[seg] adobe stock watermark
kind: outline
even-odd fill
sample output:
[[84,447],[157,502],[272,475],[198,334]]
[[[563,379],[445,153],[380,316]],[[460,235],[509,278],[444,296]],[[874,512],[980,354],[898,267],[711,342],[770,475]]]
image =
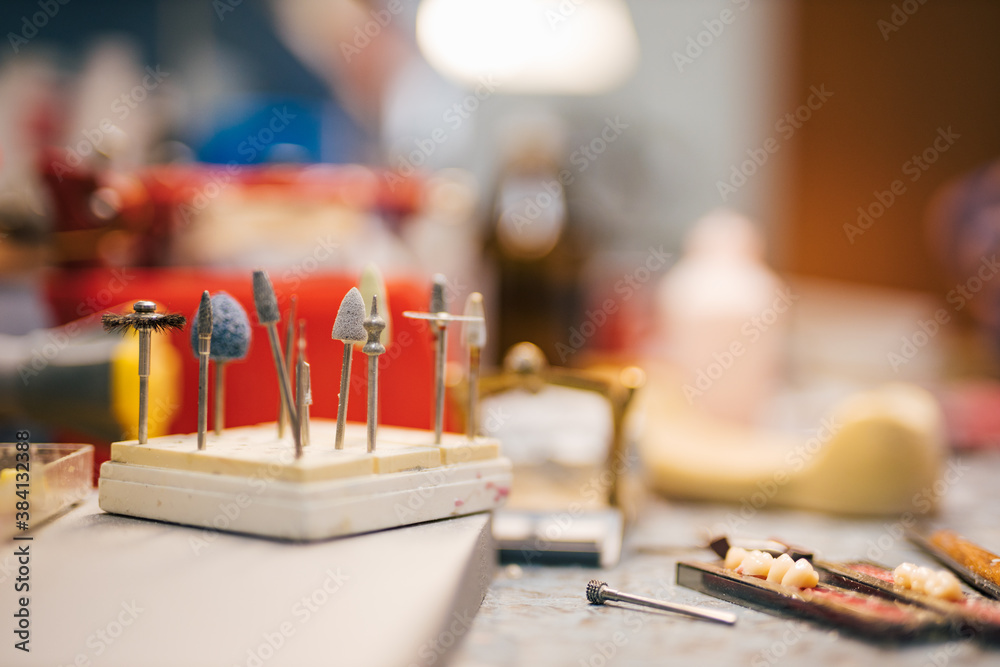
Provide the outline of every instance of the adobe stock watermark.
[[[950,641],[942,646],[932,650],[927,653],[927,661],[923,663],[923,667],[946,667],[951,661],[951,659],[958,656],[967,643],[960,641]],[[975,634],[973,630],[969,628],[964,628],[959,631],[959,635],[964,639],[971,639]]]
[[348,64],[368,46],[380,36],[382,32],[403,9],[402,0],[388,0],[382,8],[368,10],[370,18],[361,25],[355,26],[353,40],[349,43],[342,40],[339,45],[341,53]]
[[[938,308],[930,319],[918,319],[916,328],[908,335],[901,336],[898,350],[887,352],[887,361],[894,372],[898,372],[900,367],[907,364],[939,334],[943,327],[951,322],[951,315],[946,308]],[[988,257],[982,257],[977,273],[967,278],[964,282],[958,283],[946,294],[946,301],[953,306],[955,312],[961,311],[1000,271],[1000,265],[995,254]]]
[[910,505],[914,510],[904,512],[896,522],[883,524],[881,534],[876,539],[867,541],[868,548],[865,555],[872,561],[880,562],[897,542],[905,537],[907,529],[915,527],[923,517],[931,513],[948,490],[960,481],[971,468],[957,459],[949,459],[947,467],[939,479],[929,486],[923,488],[912,496]]
[[577,326],[570,327],[567,343],[557,342],[555,348],[560,358],[560,362],[564,364],[568,358],[584,347],[587,343],[609,320],[620,309],[621,305],[627,302],[659,272],[668,266],[672,253],[664,252],[662,244],[658,247],[649,246],[647,255],[644,261],[631,271],[615,282],[613,289],[621,298],[607,298],[596,309],[585,311],[585,319]]
[[[119,131],[111,117],[105,117],[98,122],[97,127],[90,129],[84,129],[81,133],[83,137],[78,143],[65,146],[64,160],[53,161],[52,166],[55,175],[61,183],[64,175],[81,164],[85,158],[101,150],[105,141]],[[161,65],[155,67],[147,66],[145,75],[139,83],[129,90],[116,97],[109,108],[119,122],[123,121],[171,74],[161,70]]]
[[226,14],[235,11],[243,2],[243,0],[213,0],[212,6],[220,22],[225,20]]
[[452,134],[477,112],[481,105],[493,95],[502,83],[494,74],[479,77],[479,83],[471,92],[449,106],[442,114],[442,126],[435,127],[426,137],[413,140],[413,149],[402,155],[397,156],[394,167],[395,171],[386,172],[384,178],[392,191],[407,178],[411,176],[429,160],[437,152],[438,147],[448,142]]
[[[405,502],[401,500],[394,503],[394,512],[400,524],[411,523],[415,520],[428,520],[418,516],[429,502],[436,498],[440,499],[441,494],[446,494],[449,503],[454,499],[456,508],[465,502],[454,498],[446,485],[449,481],[449,476],[441,469],[432,469],[427,472],[423,483],[417,488],[411,490],[406,496]],[[489,435],[500,430],[507,421],[510,415],[504,411],[502,406],[495,406],[487,409],[481,419],[483,433]],[[467,462],[471,459],[472,453],[471,449],[463,448],[455,452],[455,463],[462,463]],[[493,488],[492,482],[488,482],[487,488]]]
[[606,501],[613,482],[625,475],[635,462],[634,455],[624,452],[617,452],[613,461],[599,472],[592,475],[580,486],[577,496],[581,500],[574,500],[562,511],[549,513],[541,529],[534,531],[530,543],[520,549],[520,561],[529,566],[548,551],[553,542],[559,542],[575,523],[577,519],[586,514],[589,508],[594,507],[595,501]]
[[577,11],[581,5],[585,4],[588,0],[561,0],[554,8],[549,5],[545,11],[545,17],[551,30],[556,30],[569,20]]
[[71,345],[74,339],[87,329],[86,323],[99,313],[118,301],[118,296],[135,276],[128,267],[111,269],[111,276],[105,286],[95,294],[87,297],[79,303],[75,312],[81,318],[86,318],[84,322],[74,321],[61,326],[33,333],[34,339],[29,358],[19,363],[17,367],[18,374],[25,387],[35,377],[57,359],[60,354]]
[[693,405],[695,399],[710,391],[717,381],[776,323],[783,314],[789,311],[794,302],[798,301],[800,296],[792,291],[790,287],[776,289],[774,301],[761,312],[745,321],[740,328],[741,338],[733,339],[724,350],[713,353],[713,359],[704,367],[698,369],[693,383],[684,383],[682,390],[689,405]]
[[[623,122],[617,114],[614,118],[606,117],[601,131],[588,142],[581,144],[571,152],[569,159],[570,164],[576,167],[578,173],[582,173],[607,150],[609,146],[617,141],[625,131],[630,127],[628,123]],[[563,185],[569,185],[571,182],[563,182]],[[559,177],[562,179],[562,172]]]
[[304,280],[317,271],[334,256],[335,251],[341,247],[331,234],[316,237],[310,253],[297,261],[290,267],[284,271],[281,277],[283,281],[288,282],[287,289],[292,292],[298,291]]
[[454,611],[451,616],[452,620],[450,624],[435,637],[421,644],[417,652],[419,660],[411,663],[409,667],[416,667],[436,664],[448,650],[458,642],[468,631],[471,627],[474,619],[474,613]]
[[585,172],[598,158],[606,152],[611,144],[615,143],[629,126],[619,116],[605,118],[604,125],[595,137],[574,149],[569,156],[569,162],[576,170],[561,169],[555,178],[546,179],[542,184],[542,189],[531,197],[525,197],[503,212],[503,217],[513,223],[514,232],[524,233],[524,229],[537,221],[547,209],[555,203],[562,201],[565,195],[564,188],[574,182],[578,174]]
[[[907,192],[907,185],[902,178],[896,178],[891,182],[886,190],[873,192],[874,200],[866,206],[859,206],[857,210],[858,216],[855,223],[844,223],[843,228],[849,242],[853,245],[856,239],[872,227],[899,198]],[[936,136],[929,146],[903,163],[900,169],[902,176],[907,176],[910,183],[918,181],[921,177],[940,157],[944,153],[948,151],[961,136],[953,131],[950,125],[947,129],[939,127]]]
[[338,569],[326,569],[324,581],[311,592],[303,596],[291,606],[290,613],[298,625],[291,620],[285,620],[272,630],[261,633],[259,643],[247,649],[244,660],[235,664],[247,667],[261,667],[275,656],[280,649],[293,637],[299,628],[309,622],[351,578]]
[[177,212],[184,226],[189,224],[232,184],[250,162],[269,147],[298,115],[288,111],[287,106],[280,108],[274,107],[267,122],[255,132],[247,135],[237,146],[237,152],[246,159],[244,165],[231,160],[225,166],[210,172],[210,180],[201,186],[188,201],[178,205]]
[[776,134],[765,139],[759,147],[746,149],[747,159],[731,166],[728,180],[717,180],[716,186],[722,201],[726,202],[729,196],[736,193],[769,161],[770,157],[778,152],[782,145],[779,138],[783,141],[789,141],[802,126],[810,120],[815,112],[819,111],[834,94],[824,84],[810,86],[810,93],[804,103],[777,119],[774,125]]
[[22,16],[19,32],[15,33],[11,31],[7,33],[7,38],[14,53],[18,54],[21,48],[29,43],[44,28],[48,25],[49,21],[56,17],[62,6],[69,4],[70,0],[38,0],[37,5],[39,11]]
[[876,26],[879,30],[883,40],[887,42],[892,34],[899,31],[908,21],[928,0],[905,0],[901,3],[892,5],[892,11],[887,19],[880,19],[876,22]]
[[770,667],[776,664],[787,655],[789,649],[797,644],[805,634],[808,628],[806,624],[798,622],[786,621],[784,632],[767,647],[758,652],[751,660],[751,667]]
[[196,556],[218,539],[220,532],[231,529],[246,510],[252,506],[256,499],[268,489],[274,481],[279,480],[283,468],[295,462],[294,452],[290,447],[279,453],[276,461],[271,461],[263,468],[255,472],[250,478],[248,483],[251,491],[238,493],[219,503],[217,512],[203,531],[190,536],[188,540],[189,545]]
[[59,667],[89,667],[95,663],[94,659],[99,658],[134,624],[144,610],[133,600],[129,602],[124,601],[120,604],[121,609],[112,619],[89,635],[85,641],[85,645],[88,650],[77,653],[71,663]]
[[[716,18],[708,19],[702,21],[704,29],[687,38],[685,47],[681,50],[676,50],[671,54],[679,73],[683,73],[685,67],[692,64],[705,53],[706,49],[710,48],[726,29],[736,21],[737,15],[733,9],[727,8],[722,10]],[[744,11],[750,4],[750,0],[732,0],[739,11]]]
[[823,417],[813,435],[804,442],[799,444],[785,455],[784,467],[774,472],[769,480],[764,480],[757,483],[757,490],[741,499],[738,512],[729,511],[723,520],[713,525],[710,532],[715,535],[732,535],[748,524],[759,512],[766,507],[777,494],[779,490],[791,481],[793,475],[801,471],[808,463],[812,461],[825,445],[831,441],[843,426],[835,417]]
[[[577,667],[606,667],[610,665],[617,664],[616,659],[622,649],[628,645],[633,637],[643,630],[647,623],[663,618],[664,614],[627,607],[622,607],[615,610],[616,615],[620,613],[624,616],[622,623],[628,631],[622,630],[616,630],[603,640],[594,641],[590,655],[578,659]],[[669,600],[675,597],[675,588],[661,579],[655,582],[656,588],[650,595],[655,599],[662,600]]]

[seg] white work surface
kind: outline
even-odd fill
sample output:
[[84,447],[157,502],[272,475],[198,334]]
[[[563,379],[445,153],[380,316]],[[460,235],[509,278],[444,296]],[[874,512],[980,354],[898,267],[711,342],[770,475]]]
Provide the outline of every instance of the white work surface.
[[[489,514],[479,514],[352,537],[305,544],[222,533],[107,514],[98,508],[95,494],[78,507],[35,532],[33,541],[4,543],[0,557],[0,665],[163,666],[261,667],[327,665],[398,667],[446,663],[447,653],[466,633],[490,583],[495,558],[489,533]],[[31,653],[15,650],[14,624],[16,563],[14,552],[20,545],[30,545]]]

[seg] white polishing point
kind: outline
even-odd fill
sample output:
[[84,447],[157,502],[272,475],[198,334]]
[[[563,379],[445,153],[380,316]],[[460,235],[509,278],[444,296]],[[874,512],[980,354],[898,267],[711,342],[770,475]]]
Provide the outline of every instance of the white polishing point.
[[478,292],[473,292],[467,298],[463,315],[467,317],[473,317],[484,318],[477,321],[463,322],[463,336],[466,342],[469,347],[484,348],[487,340],[487,329],[485,321],[485,312],[482,294]]
[[367,341],[367,334],[363,326],[365,318],[365,303],[361,293],[356,287],[352,287],[343,299],[338,311],[332,331],[332,339],[355,343]]

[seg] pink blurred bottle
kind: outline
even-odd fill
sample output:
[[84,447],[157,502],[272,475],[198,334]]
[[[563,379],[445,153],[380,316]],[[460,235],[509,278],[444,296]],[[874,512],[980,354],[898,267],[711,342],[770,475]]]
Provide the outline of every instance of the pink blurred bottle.
[[702,409],[717,417],[747,423],[757,423],[779,385],[782,363],[790,322],[790,312],[796,297],[789,288],[763,261],[764,245],[759,232],[750,220],[731,210],[721,209],[711,212],[697,222],[685,241],[684,255],[664,279],[659,288],[659,312],[666,329],[666,356],[679,373],[680,390],[689,404]]

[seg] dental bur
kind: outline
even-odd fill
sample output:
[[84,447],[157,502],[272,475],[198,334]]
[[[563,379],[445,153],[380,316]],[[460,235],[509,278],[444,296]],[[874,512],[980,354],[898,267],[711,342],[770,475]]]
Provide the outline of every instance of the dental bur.
[[370,454],[375,451],[378,419],[378,357],[385,352],[385,347],[380,343],[381,334],[386,325],[384,320],[379,316],[377,308],[377,296],[373,296],[369,317],[364,320],[363,326],[367,334],[367,340],[362,350],[369,357],[368,364],[368,394],[367,417],[367,450]]
[[[294,347],[295,335],[294,324],[296,316],[296,312],[297,298],[293,295],[290,299],[290,304],[287,317],[285,346],[284,351],[286,368],[290,371],[294,366]],[[285,429],[288,423],[288,416],[283,401],[279,400],[279,409],[277,422],[279,439],[284,437]]]
[[295,455],[298,460],[302,455],[302,446],[297,413],[295,408],[288,370],[282,352],[277,330],[277,323],[280,318],[276,295],[270,280],[266,273],[262,270],[255,270],[253,274],[253,287],[255,306],[259,322],[266,327],[279,380],[279,390],[288,415],[295,444]]
[[591,580],[588,584],[586,590],[586,597],[591,604],[602,605],[610,601],[624,602],[663,611],[668,611],[731,625],[736,623],[737,618],[734,614],[703,609],[694,606],[660,601],[651,598],[623,593],[610,588],[606,583],[596,580]]
[[463,323],[463,336],[469,351],[467,424],[467,436],[469,440],[474,440],[478,431],[478,410],[479,396],[478,389],[480,372],[481,352],[486,342],[487,332],[485,322],[485,314],[482,293],[474,292],[467,297],[463,316],[479,318],[478,321],[467,321]]
[[447,326],[452,322],[483,322],[484,318],[476,316],[464,316],[453,315],[447,312],[444,297],[444,290],[446,279],[442,274],[436,274],[433,278],[429,312],[425,313],[410,311],[403,312],[404,317],[430,321],[433,326],[436,344],[435,361],[434,431],[434,444],[441,444],[443,428],[443,420],[445,397],[445,377],[447,354]]
[[360,291],[356,287],[352,287],[344,297],[338,310],[332,332],[332,339],[343,341],[344,345],[335,445],[335,449],[343,449],[350,381],[351,366],[354,343],[364,343],[368,337],[364,324],[365,318],[365,305]]
[[198,347],[197,351],[199,360],[198,428],[197,445],[198,450],[205,450],[208,416],[208,367],[213,327],[213,319],[212,306],[209,293],[206,289],[202,295],[197,317],[198,337]]
[[[447,349],[447,320],[438,319],[433,321],[436,336],[434,414],[435,444],[440,444],[443,430],[444,395]],[[436,314],[447,314],[447,309],[444,298],[445,277],[441,274],[435,274],[433,280],[429,312]]]
[[[211,297],[212,322],[211,333],[211,342],[209,358],[215,365],[214,379],[213,420],[215,435],[220,436],[224,427],[225,403],[225,370],[230,361],[244,359],[247,355],[251,337],[251,328],[248,316],[242,305],[226,292],[218,292]],[[199,319],[197,313],[191,331],[191,347],[197,355],[199,342]]]
[[157,313],[155,302],[142,300],[133,304],[133,313],[125,315],[107,313],[102,316],[102,325],[106,332],[124,333],[130,331],[139,332],[139,349],[138,372],[140,384],[139,391],[138,439],[139,444],[146,444],[148,440],[148,380],[150,373],[151,349],[151,333],[162,332],[172,329],[181,329],[187,321],[182,315],[174,314]]
[[303,447],[307,447],[310,443],[310,407],[313,402],[311,391],[311,368],[306,359],[306,353],[305,320],[299,320],[299,330],[297,342],[298,352],[298,360],[296,374],[297,387],[296,398],[297,410],[299,417],[299,425]]

